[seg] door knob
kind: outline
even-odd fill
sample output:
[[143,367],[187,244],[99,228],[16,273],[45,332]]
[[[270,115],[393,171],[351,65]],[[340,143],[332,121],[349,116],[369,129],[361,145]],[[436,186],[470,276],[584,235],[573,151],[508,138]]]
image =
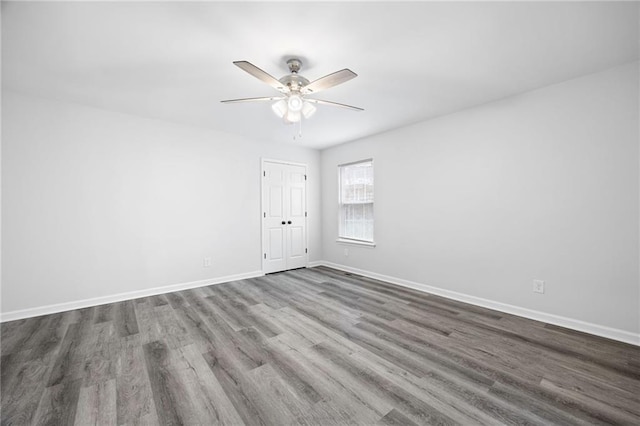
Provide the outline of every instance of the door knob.
[[293,222],[289,221],[286,223],[290,224]]
[[284,225],[285,225],[285,221],[282,221],[281,224]]

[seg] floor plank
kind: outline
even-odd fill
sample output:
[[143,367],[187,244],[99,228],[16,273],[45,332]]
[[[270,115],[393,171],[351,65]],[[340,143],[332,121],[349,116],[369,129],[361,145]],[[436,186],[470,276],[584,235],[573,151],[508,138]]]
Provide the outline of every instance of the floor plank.
[[74,424],[79,426],[88,425],[102,425],[117,424],[116,397],[116,389],[115,378],[111,380],[87,387],[81,388],[79,396],[77,409]]

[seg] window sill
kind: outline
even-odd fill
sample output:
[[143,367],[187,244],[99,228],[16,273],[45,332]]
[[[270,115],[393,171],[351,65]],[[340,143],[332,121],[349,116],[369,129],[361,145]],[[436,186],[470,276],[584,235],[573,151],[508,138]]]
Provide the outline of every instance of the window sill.
[[371,248],[375,248],[376,244],[373,242],[355,240],[339,238],[335,240],[337,243],[349,245],[362,246]]

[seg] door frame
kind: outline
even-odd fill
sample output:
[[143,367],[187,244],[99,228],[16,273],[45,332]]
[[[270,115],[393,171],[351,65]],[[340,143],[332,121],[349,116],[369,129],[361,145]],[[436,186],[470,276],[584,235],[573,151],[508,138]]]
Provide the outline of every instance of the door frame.
[[[282,160],[261,157],[260,183],[261,201],[260,206],[261,238],[261,269],[264,274],[265,267],[264,264],[265,259],[263,255],[266,251],[264,234],[265,230],[265,219],[264,215],[265,209],[265,193],[264,189],[265,181],[263,178],[265,175],[265,163],[272,163],[304,167],[305,176],[308,176],[307,172],[308,164]],[[305,214],[305,246],[306,250],[305,255],[305,267],[308,267],[309,259],[308,253],[309,241],[308,216],[308,185],[306,185],[309,179],[305,178],[305,196],[304,202]]]

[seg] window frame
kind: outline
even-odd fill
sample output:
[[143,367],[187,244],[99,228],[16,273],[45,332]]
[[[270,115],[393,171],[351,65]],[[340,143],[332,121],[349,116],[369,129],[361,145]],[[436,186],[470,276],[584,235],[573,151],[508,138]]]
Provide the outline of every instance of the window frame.
[[372,240],[367,240],[342,236],[343,230],[343,198],[342,200],[343,193],[342,168],[353,165],[364,163],[371,163],[372,170],[374,173],[374,162],[373,158],[364,159],[340,164],[337,165],[338,187],[338,237],[335,242],[343,244],[363,246],[372,248],[376,246],[375,239],[375,217],[374,213],[375,207],[375,175],[373,181],[373,195],[372,207],[373,223]]

